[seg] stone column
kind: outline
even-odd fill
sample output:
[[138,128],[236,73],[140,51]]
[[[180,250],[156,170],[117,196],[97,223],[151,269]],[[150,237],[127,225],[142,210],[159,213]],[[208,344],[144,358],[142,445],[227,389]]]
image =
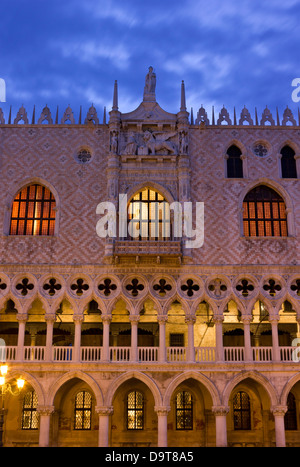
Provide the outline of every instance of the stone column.
[[216,428],[216,447],[227,447],[227,415],[229,412],[229,407],[223,406],[213,406],[212,408],[212,412],[213,412],[215,416]]
[[158,316],[159,330],[159,352],[158,361],[163,363],[166,362],[167,358],[166,351],[166,323],[168,318],[167,315],[160,315]]
[[139,358],[138,353],[138,323],[140,318],[139,315],[130,315],[129,319],[131,323],[131,351],[130,360],[133,362],[138,362]]
[[269,321],[271,323],[272,331],[272,343],[273,357],[273,361],[278,362],[280,361],[280,352],[278,334],[278,325],[279,317],[277,316],[270,316]]
[[272,412],[274,416],[275,426],[275,433],[276,447],[284,447],[286,446],[285,437],[285,431],[284,416],[287,410],[287,406],[275,406],[271,408],[271,412]]
[[37,409],[40,418],[39,423],[39,447],[49,447],[50,431],[50,427],[51,415],[54,411],[55,410],[54,406],[38,406]]
[[224,360],[223,336],[223,331],[222,326],[224,318],[223,316],[217,316],[213,318],[214,324],[215,322],[216,342],[216,362],[223,362]]
[[80,362],[80,358],[81,338],[81,324],[83,320],[83,316],[81,315],[75,315],[74,314],[73,319],[75,326],[74,346],[73,352],[73,356],[72,361],[76,362]]
[[25,332],[25,328],[27,320],[27,314],[23,314],[19,313],[21,314],[17,314],[16,318],[19,323],[18,334],[17,353],[16,357],[17,361],[23,361],[24,355],[24,346]]
[[110,361],[109,348],[109,338],[110,324],[112,317],[111,315],[104,315],[102,316],[103,330],[103,341],[101,359],[102,362],[108,362]]
[[244,358],[246,362],[254,361],[253,360],[252,349],[251,344],[250,325],[250,324],[252,320],[252,316],[243,316],[242,319],[244,327]]
[[98,446],[101,447],[109,447],[109,432],[110,418],[113,413],[113,407],[96,407],[95,410],[97,414],[98,412],[99,418],[99,429]]
[[155,405],[155,410],[157,414],[158,418],[158,437],[157,446],[160,447],[166,447],[168,446],[167,435],[167,420],[168,414],[170,410],[169,406],[156,407]]
[[186,316],[185,321],[187,323],[188,327],[188,343],[187,356],[186,361],[189,362],[195,362],[195,355],[194,336],[194,324],[196,320],[196,316]]
[[45,359],[45,361],[52,361],[52,356],[53,336],[53,329],[54,323],[56,319],[56,315],[54,314],[47,315],[46,313],[45,318],[47,324],[46,337]]

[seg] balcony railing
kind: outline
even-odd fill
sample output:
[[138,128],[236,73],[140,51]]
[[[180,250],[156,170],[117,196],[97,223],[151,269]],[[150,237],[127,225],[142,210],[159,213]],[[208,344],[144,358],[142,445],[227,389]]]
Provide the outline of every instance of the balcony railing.
[[[47,354],[45,346],[27,346],[23,347],[23,353],[20,357],[17,346],[0,347],[0,361],[13,362],[21,361],[26,362],[43,362],[47,361],[58,362],[70,362],[75,361],[75,354],[74,347],[70,346],[53,346],[50,359],[46,357]],[[79,362],[86,363],[102,362],[103,357],[103,347],[86,346],[80,347]],[[194,347],[194,359],[195,363],[212,363],[216,362],[216,347]],[[132,351],[131,347],[115,347],[109,347],[109,360],[112,362],[130,362],[132,359]],[[159,359],[159,347],[138,347],[137,352],[137,362],[161,362]],[[166,347],[166,362],[188,362],[188,347]],[[251,347],[251,354],[253,362],[269,362],[273,361],[273,347]],[[225,362],[245,362],[245,347],[223,347],[224,359]],[[300,361],[300,347],[279,347],[280,359],[281,362],[296,362]]]

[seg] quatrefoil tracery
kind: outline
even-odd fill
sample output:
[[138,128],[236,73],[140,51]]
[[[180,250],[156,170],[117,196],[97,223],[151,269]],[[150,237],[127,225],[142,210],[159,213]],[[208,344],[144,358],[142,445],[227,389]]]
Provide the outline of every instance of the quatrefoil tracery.
[[34,286],[34,284],[30,283],[28,278],[23,278],[21,282],[20,282],[16,285],[16,289],[20,292],[22,296],[26,296],[27,295],[29,291],[33,290]]
[[135,278],[131,280],[131,283],[126,285],[126,290],[130,292],[133,297],[134,297],[138,296],[139,292],[144,290],[144,285],[141,283],[139,283],[139,280]]
[[107,279],[104,279],[103,283],[99,284],[98,287],[99,291],[103,292],[103,293],[106,297],[110,295],[111,293],[117,289],[117,285],[113,283],[111,279],[109,278],[105,278]]
[[51,278],[51,280],[50,278],[47,284],[46,282],[43,286],[43,289],[47,291],[48,291],[49,295],[52,296],[56,293],[56,291],[62,290],[61,289],[61,284],[57,283],[57,282],[55,278]]
[[80,278],[76,280],[76,283],[71,284],[71,290],[75,292],[76,294],[76,295],[80,296],[86,291],[89,289],[89,285],[83,282],[85,280]]

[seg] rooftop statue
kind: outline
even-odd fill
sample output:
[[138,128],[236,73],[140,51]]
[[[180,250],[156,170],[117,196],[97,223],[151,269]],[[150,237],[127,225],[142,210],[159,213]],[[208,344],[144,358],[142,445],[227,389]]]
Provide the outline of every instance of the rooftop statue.
[[156,80],[156,75],[153,70],[153,67],[150,66],[147,74],[145,79],[144,96],[144,101],[152,101],[152,102],[156,100],[155,96]]

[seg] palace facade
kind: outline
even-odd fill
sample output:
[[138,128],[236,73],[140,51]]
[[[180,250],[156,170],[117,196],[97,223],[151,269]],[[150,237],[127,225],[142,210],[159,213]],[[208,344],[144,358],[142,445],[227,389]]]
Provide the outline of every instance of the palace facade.
[[143,100],[137,109],[123,114],[118,107],[118,84],[114,85],[112,110],[102,120],[93,106],[76,121],[70,107],[62,114],[45,106],[39,118],[34,114],[30,120],[24,107],[6,121],[0,110],[0,175],[1,179],[0,226],[0,316],[1,360],[9,366],[6,379],[13,389],[15,379],[21,376],[25,379],[24,389],[16,396],[4,393],[3,446],[148,446],[152,447],[245,446],[300,446],[300,381],[298,347],[300,340],[300,202],[300,123],[288,108],[274,116],[267,107],[259,117],[257,110],[253,115],[245,108],[231,116],[224,106],[218,115],[201,107],[194,113],[187,113],[183,81],[178,93],[179,109],[177,114],[166,112],[156,101],[156,77],[151,67],[145,81]]

